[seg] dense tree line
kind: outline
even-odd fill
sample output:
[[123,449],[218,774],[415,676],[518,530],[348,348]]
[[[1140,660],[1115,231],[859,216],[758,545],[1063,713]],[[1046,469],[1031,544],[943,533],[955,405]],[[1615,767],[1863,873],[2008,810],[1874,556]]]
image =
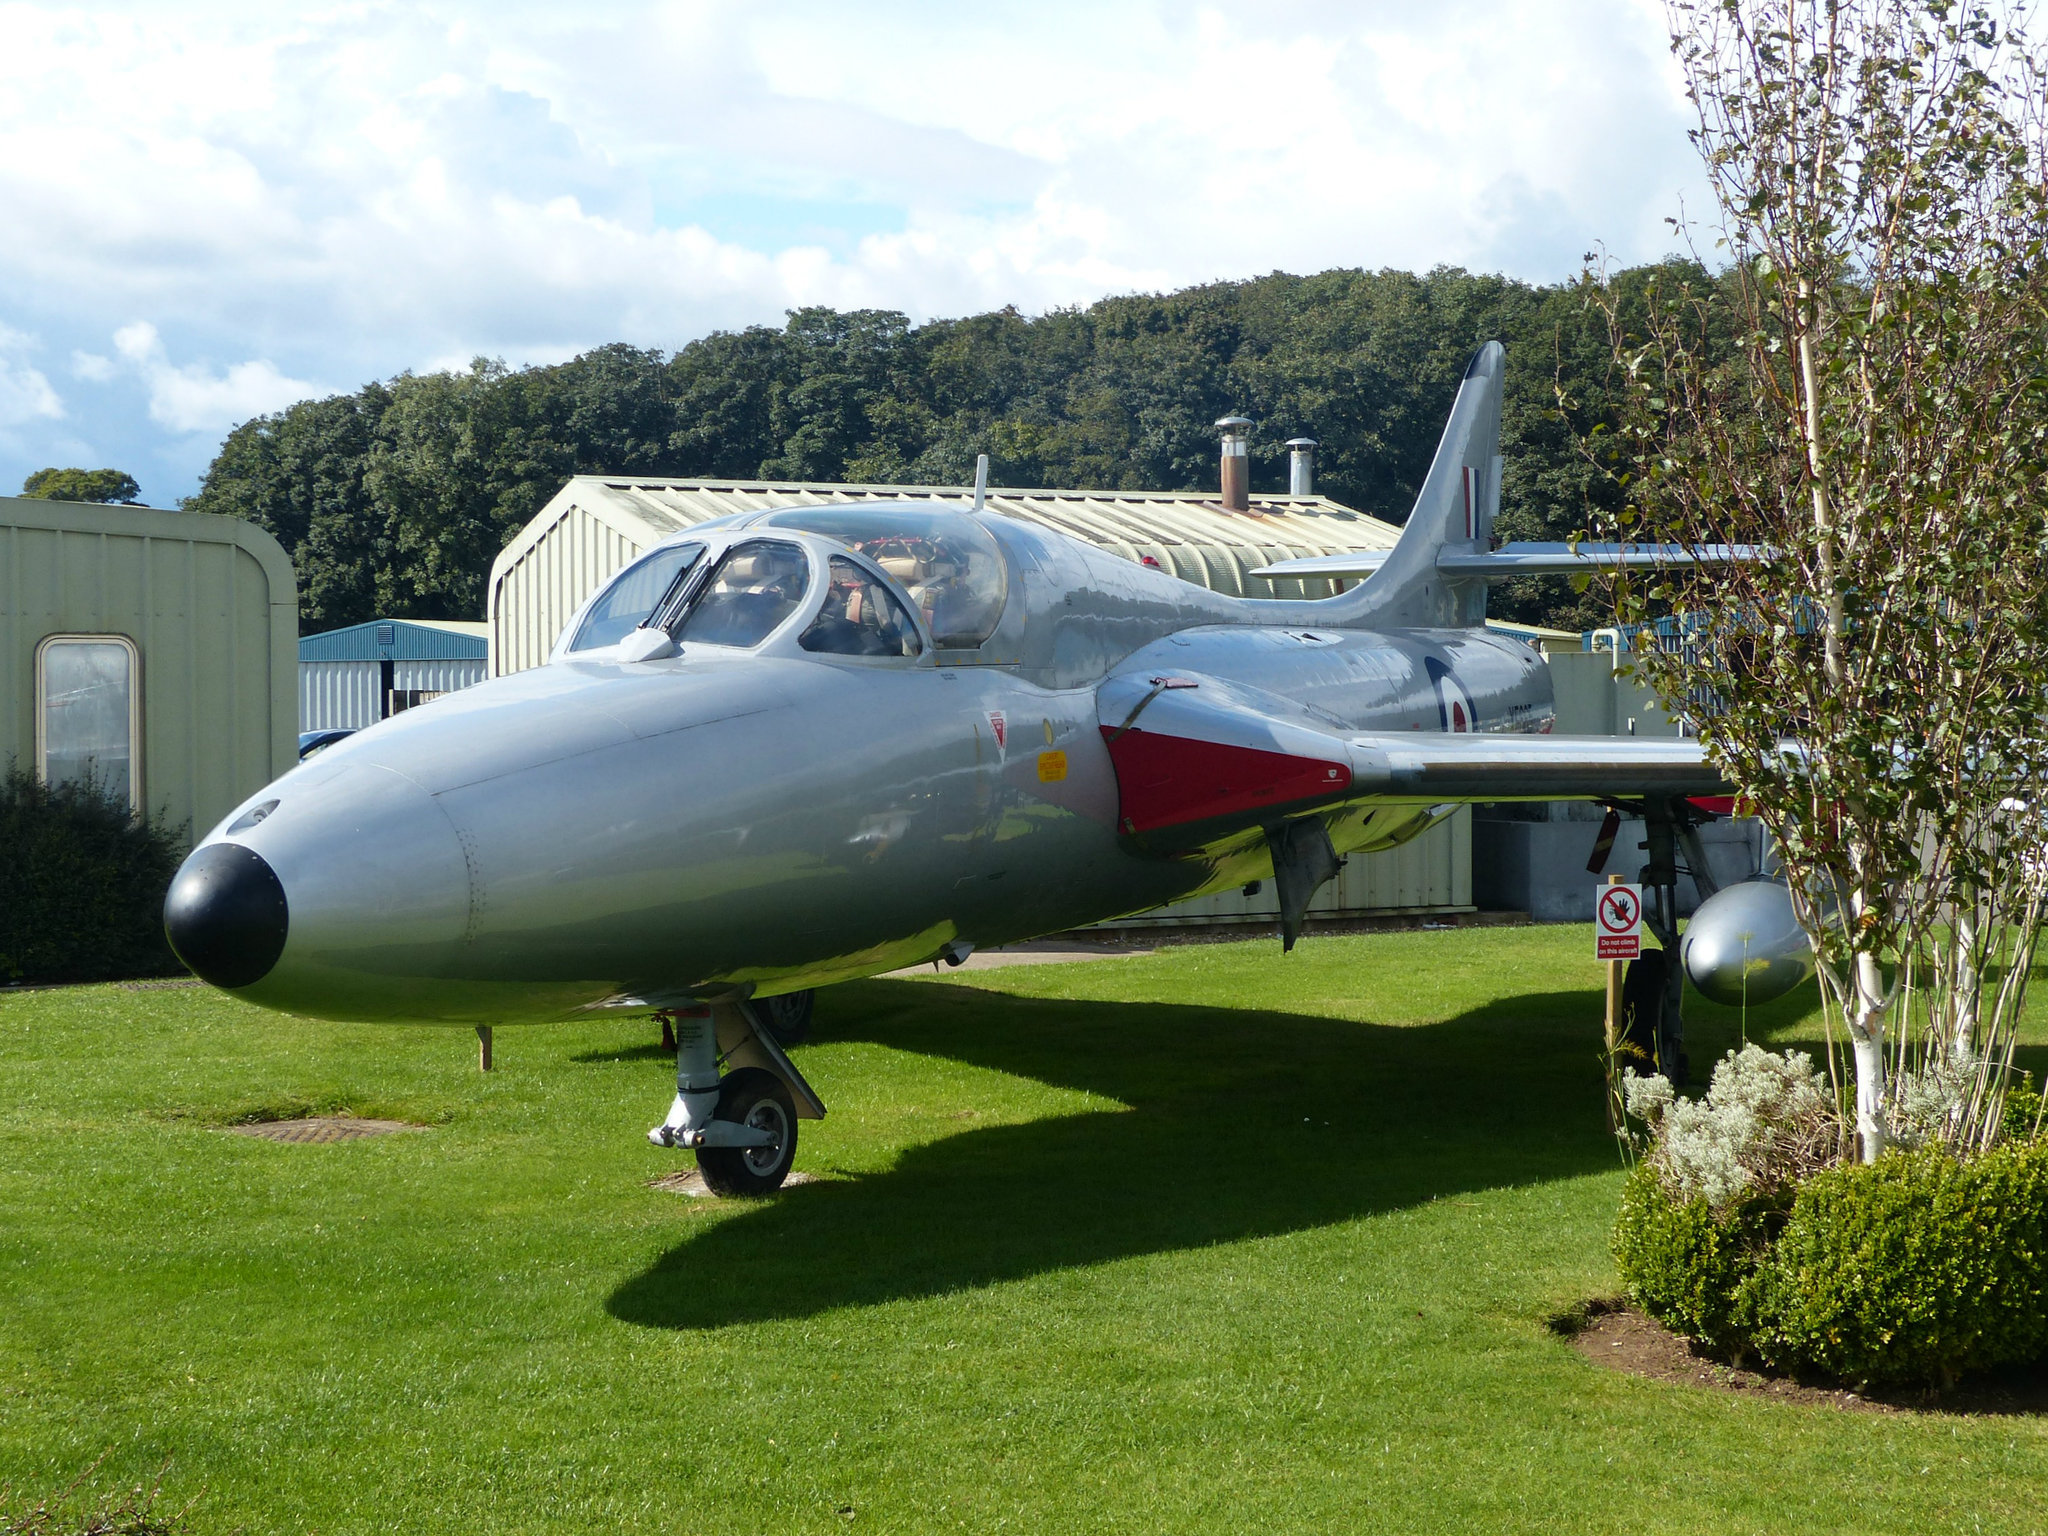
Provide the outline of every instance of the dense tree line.
[[[481,358],[465,373],[410,374],[247,422],[230,433],[189,508],[242,516],[274,532],[298,565],[305,627],[317,631],[375,616],[480,617],[492,557],[572,474],[601,473],[888,483],[967,483],[977,452],[989,452],[997,485],[1213,490],[1217,479],[1215,418],[1235,411],[1254,418],[1253,491],[1286,488],[1286,438],[1318,438],[1318,490],[1395,522],[1408,513],[1470,352],[1489,337],[1508,344],[1502,538],[1562,537],[1585,527],[1588,497],[1607,494],[1574,442],[1606,406],[1611,355],[1604,324],[1573,285],[1542,287],[1442,268],[1426,275],[1348,270],[1205,285],[1170,294],[1121,297],[1033,318],[1005,311],[914,325],[898,312],[800,309],[781,326],[715,333],[672,354],[608,344],[560,365],[516,370]],[[1596,601],[1555,582],[1499,593],[1495,613],[1574,625],[1606,621]],[[1556,407],[1559,379],[1582,404],[1572,421]]]

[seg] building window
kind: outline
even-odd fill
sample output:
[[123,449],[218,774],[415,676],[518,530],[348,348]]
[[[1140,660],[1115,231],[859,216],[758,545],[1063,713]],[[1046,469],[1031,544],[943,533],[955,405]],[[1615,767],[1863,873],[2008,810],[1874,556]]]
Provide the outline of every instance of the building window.
[[91,780],[113,799],[140,809],[138,652],[130,640],[116,635],[58,635],[43,639],[36,653],[37,767],[42,779],[53,785]]

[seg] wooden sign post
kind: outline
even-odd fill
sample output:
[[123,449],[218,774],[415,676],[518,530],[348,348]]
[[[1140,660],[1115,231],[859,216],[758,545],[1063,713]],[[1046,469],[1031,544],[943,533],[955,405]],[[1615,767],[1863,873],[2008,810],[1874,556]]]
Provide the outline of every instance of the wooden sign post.
[[[1614,1056],[1621,1042],[1621,1006],[1626,959],[1613,958],[1606,961],[1605,1045],[1610,1061]],[[1609,875],[1607,884],[1611,886],[1625,884],[1627,878],[1621,874]]]
[[486,1072],[493,1070],[493,1049],[492,1026],[479,1024],[476,1028],[479,1046],[479,1070]]
[[[1622,1039],[1622,1002],[1626,959],[1609,958],[1605,961],[1606,973],[1605,1020],[1604,1024],[1605,1068],[1608,1078],[1608,1091],[1604,1094],[1609,1133],[1620,1131],[1619,1082],[1618,1054]],[[1620,873],[1608,876],[1608,887],[1626,884],[1626,877]],[[1603,893],[1596,889],[1596,935],[1600,932],[1598,906]]]

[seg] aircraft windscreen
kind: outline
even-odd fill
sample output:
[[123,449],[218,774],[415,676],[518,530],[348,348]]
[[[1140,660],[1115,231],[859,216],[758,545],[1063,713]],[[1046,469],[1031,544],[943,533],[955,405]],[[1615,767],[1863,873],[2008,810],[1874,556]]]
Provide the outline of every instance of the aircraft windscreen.
[[1005,606],[1007,583],[1003,558],[992,536],[970,515],[951,511],[888,507],[884,508],[806,508],[774,513],[762,525],[797,529],[827,536],[870,558],[896,581],[923,613],[936,645],[955,648],[979,646],[995,629]]
[[758,644],[797,609],[809,587],[809,558],[800,546],[755,540],[729,549],[695,598],[676,638],[680,641],[746,648]]
[[592,606],[568,648],[572,653],[614,645],[642,624],[675,584],[677,578],[693,566],[704,550],[703,544],[692,543],[658,548],[622,573]]

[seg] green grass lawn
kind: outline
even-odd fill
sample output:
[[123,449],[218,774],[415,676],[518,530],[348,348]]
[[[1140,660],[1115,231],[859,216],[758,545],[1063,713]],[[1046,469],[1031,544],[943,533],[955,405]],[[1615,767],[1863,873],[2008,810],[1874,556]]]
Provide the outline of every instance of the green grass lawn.
[[[1547,1315],[1616,1286],[1606,1243],[1621,1176],[1603,1127],[1596,1046],[1601,995],[1587,928],[1450,931],[1181,948],[1147,958],[846,985],[821,994],[814,1041],[798,1057],[833,1112],[805,1128],[797,1165],[821,1178],[765,1203],[721,1204],[650,1190],[647,1180],[688,1162],[642,1139],[667,1107],[673,1076],[644,1021],[499,1031],[496,1072],[479,1075],[467,1031],[331,1025],[265,1014],[204,991],[98,987],[0,998],[0,1481],[31,1492],[62,1483],[105,1450],[104,1486],[172,1462],[167,1497],[202,1495],[194,1525],[209,1531],[1530,1531],[2038,1530],[2048,1525],[2048,1430],[2031,1417],[1867,1416],[1651,1384],[1594,1368],[1545,1329]],[[236,1116],[339,1107],[430,1122],[424,1132],[333,1145],[281,1146],[217,1130]],[[1749,1017],[1750,1035],[1777,1044],[1817,1039],[1810,992]],[[1736,1039],[1737,1019],[1691,999],[1696,1072]]]

